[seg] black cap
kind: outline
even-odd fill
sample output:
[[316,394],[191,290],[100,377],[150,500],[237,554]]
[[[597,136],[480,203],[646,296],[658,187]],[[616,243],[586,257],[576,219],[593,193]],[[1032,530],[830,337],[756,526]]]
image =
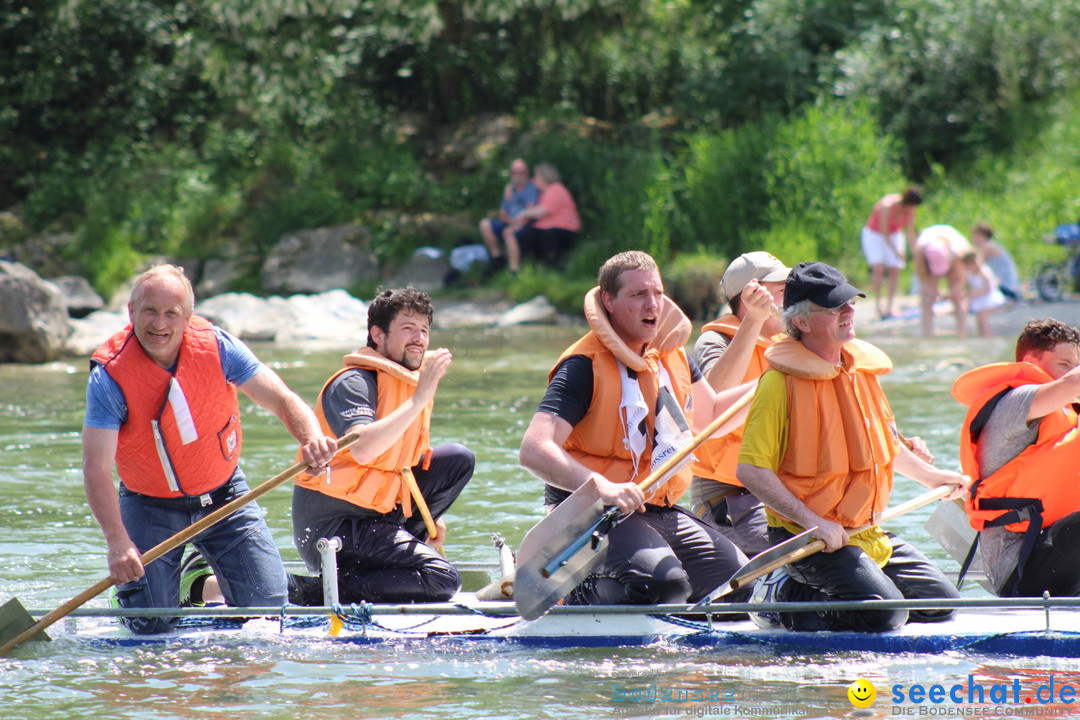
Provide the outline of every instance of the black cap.
[[846,278],[838,269],[821,262],[799,263],[791,272],[786,281],[784,300],[785,309],[803,300],[808,300],[823,308],[836,308],[848,302],[856,296],[865,298],[866,294],[848,283]]

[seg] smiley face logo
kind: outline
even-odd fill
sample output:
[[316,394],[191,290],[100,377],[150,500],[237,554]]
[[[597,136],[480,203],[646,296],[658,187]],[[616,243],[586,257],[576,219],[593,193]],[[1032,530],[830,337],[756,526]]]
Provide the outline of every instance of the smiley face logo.
[[876,698],[876,689],[873,684],[862,678],[860,678],[851,684],[848,690],[848,698],[852,705],[857,708],[866,708],[873,704]]

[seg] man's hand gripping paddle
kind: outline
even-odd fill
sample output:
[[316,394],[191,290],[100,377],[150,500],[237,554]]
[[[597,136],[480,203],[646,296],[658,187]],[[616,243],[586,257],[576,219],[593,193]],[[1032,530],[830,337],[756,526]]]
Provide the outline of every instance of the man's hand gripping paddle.
[[[588,575],[606,554],[608,543],[607,533],[620,520],[620,511],[614,507],[604,508],[595,482],[591,479],[579,487],[527,533],[519,550],[515,581],[515,602],[521,617],[531,620],[540,617],[561,600]],[[755,388],[750,388],[687,444],[662,463],[657,469],[637,483],[643,491],[647,491],[736,415],[752,399]]]

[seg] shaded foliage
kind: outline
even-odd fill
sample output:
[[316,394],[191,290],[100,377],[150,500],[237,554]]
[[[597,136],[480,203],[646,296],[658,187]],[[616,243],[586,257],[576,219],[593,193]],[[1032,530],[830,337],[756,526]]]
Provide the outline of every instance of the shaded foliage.
[[[283,233],[320,224],[370,220],[388,255],[402,256],[409,248],[374,220],[390,212],[488,212],[508,156],[555,162],[580,203],[586,228],[570,272],[589,275],[609,252],[637,246],[661,256],[708,250],[729,257],[753,246],[840,261],[872,199],[913,179],[944,188],[949,173],[964,173],[988,151],[1005,153],[1032,141],[1043,124],[1057,121],[1036,110],[1071,87],[1080,52],[1071,30],[1080,24],[1080,5],[983,0],[958,5],[944,0],[730,0],[286,0],[41,0],[0,0],[0,207],[19,202],[31,230],[57,226],[78,231],[77,253],[114,256],[94,260],[96,277],[113,278],[142,253],[211,254],[226,239],[259,253]],[[440,127],[482,113],[514,114],[526,133],[523,142],[466,173],[432,161]]]

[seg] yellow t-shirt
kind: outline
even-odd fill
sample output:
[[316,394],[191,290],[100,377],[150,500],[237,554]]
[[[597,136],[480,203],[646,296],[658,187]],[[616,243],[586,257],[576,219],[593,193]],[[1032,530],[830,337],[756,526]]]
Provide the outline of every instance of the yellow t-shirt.
[[[770,369],[764,373],[760,380],[748,414],[738,462],[777,471],[787,449],[790,418],[788,412],[786,377],[782,372]],[[882,567],[891,559],[891,541],[877,525],[851,536],[849,543],[862,548],[878,565]],[[767,520],[770,527],[782,527],[796,535],[806,529],[781,517],[766,508]]]

